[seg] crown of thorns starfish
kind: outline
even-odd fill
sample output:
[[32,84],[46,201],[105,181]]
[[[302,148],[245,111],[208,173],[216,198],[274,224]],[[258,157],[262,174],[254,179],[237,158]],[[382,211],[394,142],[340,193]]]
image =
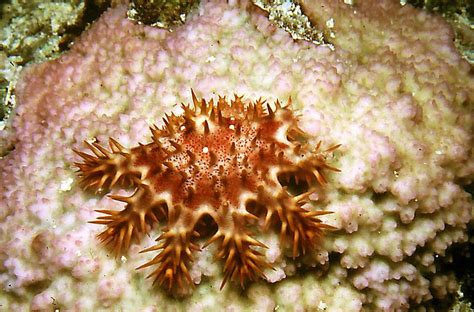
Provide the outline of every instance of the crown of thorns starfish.
[[[313,149],[309,144],[309,136],[297,126],[297,119],[291,109],[291,97],[285,107],[276,101],[273,108],[262,99],[246,103],[238,95],[228,102],[223,96],[215,101],[198,100],[191,89],[193,106],[182,104],[183,113],[179,115],[167,115],[161,128],[151,126],[152,142],[127,149],[111,137],[109,141],[110,151],[97,143],[86,143],[94,155],[74,150],[84,161],[75,165],[79,168],[80,182],[84,189],[107,191],[118,185],[136,188],[130,197],[108,195],[112,199],[126,203],[124,210],[95,210],[103,215],[90,223],[105,225],[106,229],[97,237],[117,255],[127,251],[132,241],[139,241],[157,223],[167,223],[162,233],[156,240],[157,244],[141,252],[157,252],[157,256],[138,268],[154,267],[149,277],[169,290],[176,286],[194,285],[189,269],[193,261],[193,254],[212,243],[218,244],[217,258],[222,259],[224,275],[221,288],[230,280],[237,282],[243,287],[246,281],[265,277],[264,270],[271,267],[261,252],[266,246],[255,238],[254,228],[260,226],[266,231],[272,228],[278,230],[283,244],[291,247],[293,257],[303,254],[316,246],[324,231],[333,227],[323,223],[319,217],[330,212],[321,210],[309,211],[303,207],[315,189],[326,184],[325,170],[340,171],[326,163],[327,156],[340,146],[334,145],[322,150],[320,141]],[[201,248],[197,245],[197,238],[211,236]]]

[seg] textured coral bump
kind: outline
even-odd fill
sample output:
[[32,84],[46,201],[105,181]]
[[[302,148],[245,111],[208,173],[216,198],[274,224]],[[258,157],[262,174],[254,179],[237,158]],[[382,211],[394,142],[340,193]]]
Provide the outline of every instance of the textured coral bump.
[[111,138],[109,150],[96,143],[87,143],[94,156],[75,150],[85,161],[78,164],[83,188],[103,192],[118,185],[135,187],[133,195],[126,197],[110,195],[112,199],[126,203],[124,210],[96,210],[105,215],[91,222],[107,226],[98,238],[118,255],[126,251],[133,240],[138,240],[158,222],[167,224],[162,233],[156,240],[158,244],[144,250],[158,252],[154,258],[139,268],[154,267],[151,275],[156,282],[170,290],[177,286],[194,285],[189,272],[194,253],[201,250],[197,243],[198,238],[209,237],[203,248],[213,243],[218,245],[217,257],[223,261],[224,276],[221,288],[229,280],[237,282],[243,287],[246,281],[264,277],[264,270],[271,267],[261,252],[266,246],[254,238],[255,228],[261,227],[265,230],[276,229],[280,234],[280,238],[295,257],[315,247],[325,230],[332,228],[318,218],[328,211],[309,211],[302,207],[314,189],[327,183],[323,171],[328,170],[339,171],[326,163],[326,158],[338,145],[323,150],[320,144],[311,148],[308,143],[308,135],[297,126],[297,120],[291,109],[291,100],[284,108],[277,100],[273,108],[261,100],[248,103],[236,96],[230,102],[221,96],[216,102],[200,100],[192,93],[194,105],[182,105],[183,114],[166,116],[163,128],[151,127],[153,142],[128,149]]

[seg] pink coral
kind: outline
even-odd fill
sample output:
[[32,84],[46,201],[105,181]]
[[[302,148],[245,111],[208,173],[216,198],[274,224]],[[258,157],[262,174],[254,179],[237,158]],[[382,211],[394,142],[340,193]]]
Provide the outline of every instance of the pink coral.
[[[466,227],[472,220],[472,197],[462,189],[474,176],[472,137],[474,83],[469,66],[454,49],[452,32],[441,18],[391,0],[356,1],[354,6],[331,0],[305,1],[304,10],[317,26],[333,18],[334,49],[294,40],[284,31],[271,24],[266,17],[233,2],[203,0],[198,11],[172,32],[134,24],[126,19],[123,5],[108,11],[77,40],[68,52],[56,60],[26,68],[17,87],[17,109],[11,125],[0,136],[15,144],[15,149],[0,160],[0,303],[5,310],[50,310],[56,307],[73,310],[100,310],[112,306],[126,310],[214,310],[218,307],[259,311],[283,310],[378,311],[408,310],[420,307],[429,309],[431,298],[442,298],[456,290],[456,278],[448,272],[439,271],[438,262],[447,256],[449,247],[468,239]],[[71,149],[82,150],[84,139],[106,142],[110,136],[129,148],[149,136],[149,127],[168,113],[182,114],[179,102],[191,103],[190,88],[204,98],[218,100],[218,95],[244,94],[250,102],[264,96],[270,102],[291,97],[301,128],[307,133],[310,147],[320,141],[342,143],[336,158],[327,159],[342,172],[327,175],[328,183],[322,193],[319,188],[310,196],[318,205],[307,204],[304,209],[334,211],[320,220],[337,228],[303,257],[292,258],[292,250],[279,242],[278,233],[258,231],[258,225],[252,228],[256,239],[270,248],[262,250],[263,258],[276,269],[265,273],[268,278],[251,284],[243,293],[239,286],[218,289],[223,278],[220,263],[213,260],[217,245],[211,244],[196,255],[189,272],[196,289],[180,300],[171,298],[159,288],[152,288],[136,267],[153,258],[151,253],[137,254],[150,245],[163,229],[159,224],[117,260],[97,242],[96,237],[103,229],[87,222],[103,215],[93,210],[121,210],[115,200],[85,193],[76,182],[73,163],[78,159]],[[103,281],[127,286],[100,292]],[[131,196],[127,190],[112,190],[118,196]],[[98,293],[104,294],[104,302],[97,298]]]

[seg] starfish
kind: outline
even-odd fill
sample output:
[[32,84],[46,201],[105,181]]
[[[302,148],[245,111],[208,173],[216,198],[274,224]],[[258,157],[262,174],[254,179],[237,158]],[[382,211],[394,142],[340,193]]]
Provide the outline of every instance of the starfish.
[[[181,105],[182,115],[166,114],[162,128],[151,126],[152,142],[127,149],[114,139],[109,138],[110,150],[95,142],[85,141],[93,155],[74,150],[84,161],[74,164],[78,167],[81,187],[103,193],[117,186],[131,187],[135,189],[131,196],[108,195],[114,200],[125,203],[124,210],[95,210],[103,215],[90,222],[107,227],[97,237],[117,255],[125,253],[133,241],[138,241],[158,223],[167,224],[155,244],[141,252],[156,252],[156,256],[138,268],[154,267],[149,277],[170,291],[177,286],[194,285],[190,272],[195,253],[211,244],[218,244],[217,258],[222,259],[224,275],[221,288],[229,281],[238,282],[243,288],[247,281],[254,281],[265,277],[264,270],[273,268],[262,253],[266,246],[255,238],[255,229],[261,227],[264,232],[271,228],[279,230],[282,245],[291,247],[293,258],[315,248],[326,230],[333,228],[319,218],[330,212],[322,210],[307,211],[303,206],[317,187],[327,185],[324,170],[340,171],[327,163],[327,156],[340,146],[334,145],[322,150],[321,142],[311,148],[308,134],[298,127],[298,120],[291,108],[291,97],[285,107],[277,100],[272,107],[262,99],[247,102],[237,95],[230,101],[220,96],[217,101],[199,99],[191,89],[193,105]],[[196,240],[206,236],[210,237],[203,246],[199,247]]]

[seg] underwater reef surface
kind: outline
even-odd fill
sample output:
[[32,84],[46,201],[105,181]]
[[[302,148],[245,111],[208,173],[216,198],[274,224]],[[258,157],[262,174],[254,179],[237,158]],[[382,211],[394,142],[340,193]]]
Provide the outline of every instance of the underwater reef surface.
[[[315,25],[331,24],[333,50],[328,46],[293,40],[289,34],[273,25],[259,12],[234,2],[204,1],[183,25],[171,32],[133,23],[126,19],[126,6],[119,6],[109,10],[75,41],[70,51],[53,61],[26,67],[16,88],[17,106],[12,122],[0,133],[1,147],[15,146],[0,162],[0,308],[10,310],[43,310],[56,308],[80,311],[114,308],[126,310],[162,311],[181,310],[205,311],[217,307],[242,311],[305,310],[338,311],[431,309],[434,301],[446,299],[458,289],[455,274],[439,270],[439,263],[450,256],[445,252],[452,244],[467,241],[467,226],[473,219],[473,198],[462,189],[474,177],[474,161],[472,157],[473,95],[474,81],[468,65],[453,46],[453,33],[443,18],[391,1],[363,1],[358,8],[338,2],[328,0],[303,4],[303,9]],[[313,146],[319,141],[342,144],[330,163],[342,171],[329,174],[324,191],[313,196],[315,208],[335,212],[320,218],[338,229],[326,235],[322,244],[303,257],[291,258],[291,248],[281,245],[276,232],[263,232],[256,238],[269,248],[260,250],[276,270],[265,270],[266,279],[248,285],[244,290],[231,283],[220,291],[222,263],[214,259],[215,247],[211,245],[197,254],[190,271],[195,288],[189,295],[177,299],[156,287],[135,268],[154,255],[137,253],[152,244],[163,228],[155,227],[151,234],[117,260],[95,237],[103,228],[88,222],[100,215],[94,209],[117,210],[117,201],[82,191],[72,163],[80,161],[71,149],[82,150],[84,139],[105,142],[112,136],[128,147],[151,141],[148,127],[154,123],[162,126],[164,113],[180,113],[180,102],[192,103],[190,88],[199,96],[207,99],[238,94],[249,100],[264,99],[285,101],[291,96],[294,108],[300,115],[300,127],[311,135]]]
[[85,29],[88,24],[94,20],[105,10],[106,6],[111,4],[112,0],[61,0],[55,1],[33,0],[28,1],[18,0],[5,0],[0,3],[0,130],[2,130],[15,105],[14,88],[22,67],[30,63],[38,63],[58,57],[68,46],[73,39]]

